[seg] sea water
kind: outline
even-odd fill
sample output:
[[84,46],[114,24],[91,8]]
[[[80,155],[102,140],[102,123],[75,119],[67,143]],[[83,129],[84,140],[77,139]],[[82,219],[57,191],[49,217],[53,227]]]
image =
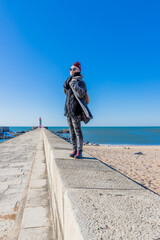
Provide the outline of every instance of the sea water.
[[[86,141],[93,142],[101,144],[126,145],[160,145],[160,128],[159,126],[157,127],[82,127],[83,137],[83,141],[86,142]],[[22,131],[27,131],[32,129],[32,127],[10,127],[10,131],[15,131],[13,132]],[[52,128],[51,126],[47,128],[51,131],[57,131],[70,128],[62,126],[57,127],[53,126]],[[69,137],[69,134],[63,134],[63,136]],[[0,140],[0,142],[3,141],[5,140]]]
[[[86,141],[93,142],[101,144],[125,145],[160,145],[160,127],[82,127],[83,137],[83,141],[86,142]],[[48,129],[52,131],[57,131],[63,129],[69,129],[66,127],[49,127]]]

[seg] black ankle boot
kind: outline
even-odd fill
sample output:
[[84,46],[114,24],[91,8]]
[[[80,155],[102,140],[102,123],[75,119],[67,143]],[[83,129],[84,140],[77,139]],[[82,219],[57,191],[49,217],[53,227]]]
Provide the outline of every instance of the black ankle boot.
[[77,153],[74,157],[78,159],[81,159],[82,157],[82,150],[78,150],[80,151],[77,151]]
[[68,156],[73,157],[77,154],[77,150],[73,150],[73,152]]

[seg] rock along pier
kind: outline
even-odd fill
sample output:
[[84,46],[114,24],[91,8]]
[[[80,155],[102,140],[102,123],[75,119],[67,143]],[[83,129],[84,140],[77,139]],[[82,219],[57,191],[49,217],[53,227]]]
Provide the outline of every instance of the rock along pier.
[[85,152],[83,152],[83,159],[75,159],[68,156],[72,150],[71,144],[44,128],[40,128],[29,132],[0,144],[0,240],[12,239],[13,240],[100,240],[156,240],[160,239],[160,196],[143,187]]

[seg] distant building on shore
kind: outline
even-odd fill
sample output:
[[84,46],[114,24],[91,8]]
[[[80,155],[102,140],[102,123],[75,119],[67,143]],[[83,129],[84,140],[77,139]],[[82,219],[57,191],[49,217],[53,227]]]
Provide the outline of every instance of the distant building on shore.
[[0,127],[0,135],[3,135],[4,132],[9,132],[9,127]]

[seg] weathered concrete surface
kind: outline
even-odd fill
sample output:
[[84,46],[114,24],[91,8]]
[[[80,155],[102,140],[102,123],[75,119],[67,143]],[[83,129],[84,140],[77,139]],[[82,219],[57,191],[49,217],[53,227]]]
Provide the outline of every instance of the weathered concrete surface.
[[44,142],[50,188],[53,213],[56,223],[56,231],[57,239],[71,240],[75,240],[83,239],[87,240],[91,239],[108,240],[158,240],[160,237],[160,197],[152,192],[146,189],[119,173],[108,167],[85,152],[83,154],[84,158],[79,160],[77,159],[70,158],[69,155],[72,150],[71,145],[64,140],[44,129]]
[[[41,240],[45,239],[50,240],[55,240],[54,231],[54,224],[53,219],[52,212],[50,208],[50,201],[48,185],[48,180],[46,166],[44,151],[43,146],[43,138],[41,133],[41,138],[37,148],[37,150],[31,176],[31,178],[27,195],[27,199],[24,211],[21,228],[20,234],[18,240],[36,239]],[[41,132],[42,134],[42,129]]]
[[141,240],[145,240],[149,239],[158,240],[160,235],[159,214],[160,205],[158,196],[153,194],[152,196],[149,191],[125,190],[114,190],[86,189],[72,189],[67,191],[64,196],[64,209],[65,211],[64,216],[65,228],[67,228],[67,238],[72,239],[72,235],[69,235],[69,229],[71,233],[72,226],[75,222],[79,224],[79,228],[82,229],[82,233],[83,239],[111,239],[134,240],[136,239]]
[[37,129],[0,144],[0,240],[13,239],[11,240],[17,239],[22,240],[29,239],[54,239],[52,225],[53,225],[51,216],[47,176],[46,166],[43,146],[42,129]]
[[41,133],[35,130],[34,132],[30,132],[7,141],[0,144],[0,230],[1,228],[0,235],[0,239],[5,239],[12,228],[15,221],[21,200],[23,197],[23,193],[25,190],[26,185],[28,180],[28,176],[36,150],[37,141]]

